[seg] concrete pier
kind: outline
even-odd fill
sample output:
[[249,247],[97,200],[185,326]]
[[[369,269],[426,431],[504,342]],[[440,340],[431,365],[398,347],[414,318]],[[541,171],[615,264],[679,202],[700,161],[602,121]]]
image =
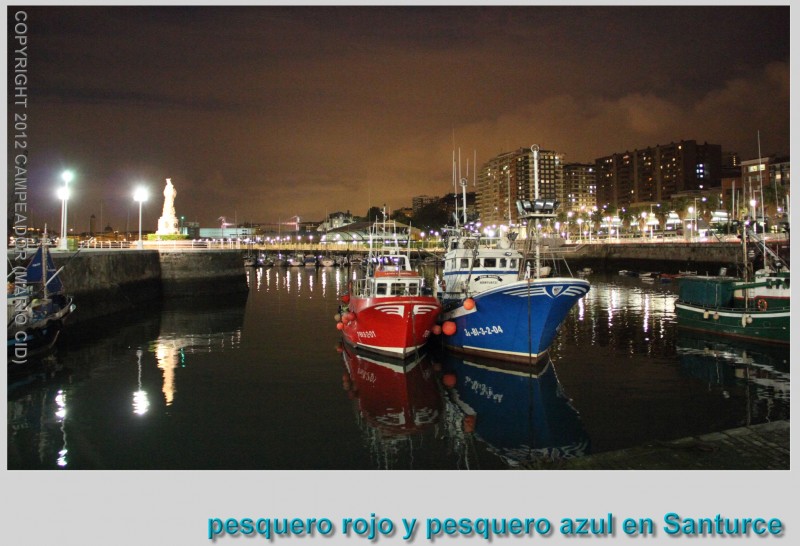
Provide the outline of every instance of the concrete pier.
[[55,251],[51,253],[56,267],[66,266],[60,275],[68,294],[74,295],[77,311],[70,320],[72,324],[135,308],[150,302],[168,298],[215,294],[222,295],[248,291],[241,250],[101,250],[85,249],[78,252],[61,252]]
[[541,465],[536,468],[575,470],[790,470],[790,456],[789,421],[782,420],[671,441],[653,442],[637,447],[556,462],[549,466]]

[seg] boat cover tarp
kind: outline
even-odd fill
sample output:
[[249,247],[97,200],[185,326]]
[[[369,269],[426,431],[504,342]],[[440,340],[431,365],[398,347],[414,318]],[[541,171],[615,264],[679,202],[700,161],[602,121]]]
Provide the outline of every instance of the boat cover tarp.
[[679,279],[679,300],[682,302],[710,308],[731,306],[735,285],[735,279],[731,278],[707,277],[685,277]]
[[[37,250],[26,269],[27,275],[27,281],[30,285],[41,286],[42,280],[45,278],[42,271],[43,255],[43,250],[40,246]],[[55,277],[47,286],[48,293],[62,293],[63,287],[60,277]],[[47,280],[49,280],[55,275],[57,270],[54,264],[50,253],[46,253],[47,258],[47,262],[46,266],[47,270]]]

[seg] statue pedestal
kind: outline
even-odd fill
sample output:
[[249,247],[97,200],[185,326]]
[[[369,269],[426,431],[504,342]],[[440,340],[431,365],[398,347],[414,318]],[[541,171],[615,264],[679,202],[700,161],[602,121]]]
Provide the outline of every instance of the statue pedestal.
[[178,224],[178,219],[175,217],[160,217],[158,223],[158,228],[156,234],[159,235],[170,235],[179,233]]

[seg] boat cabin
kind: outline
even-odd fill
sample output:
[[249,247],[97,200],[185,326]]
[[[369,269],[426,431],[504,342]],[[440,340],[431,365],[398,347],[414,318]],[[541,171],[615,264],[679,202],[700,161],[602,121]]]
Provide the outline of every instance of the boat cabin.
[[376,267],[376,271],[411,271],[410,263],[406,255],[397,254],[390,255],[378,255],[373,261],[373,263]]
[[373,283],[374,289],[373,295],[377,297],[386,296],[417,296],[420,292],[420,278],[399,279],[395,278],[387,279],[376,278]]
[[423,280],[421,276],[411,268],[410,262],[407,256],[402,254],[382,254],[371,259],[372,273],[357,283],[357,292],[367,297],[391,297],[424,295],[422,284]]
[[471,264],[473,270],[480,269],[484,269],[493,271],[498,269],[503,270],[510,270],[516,273],[518,266],[518,258],[514,257],[500,256],[494,256],[492,257],[477,257],[473,258],[467,257],[451,258],[449,266],[451,270],[455,271],[460,269],[469,270]]

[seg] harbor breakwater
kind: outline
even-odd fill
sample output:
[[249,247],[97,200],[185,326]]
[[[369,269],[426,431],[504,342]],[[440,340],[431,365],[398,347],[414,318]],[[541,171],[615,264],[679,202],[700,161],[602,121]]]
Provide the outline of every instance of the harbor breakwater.
[[[639,271],[656,271],[675,274],[679,271],[695,271],[699,274],[717,275],[722,267],[728,268],[729,274],[734,274],[738,266],[743,263],[743,253],[741,244],[733,242],[700,242],[696,243],[640,243],[567,245],[552,248],[552,255],[565,258],[571,269],[589,267],[596,271],[612,271],[624,269]],[[789,259],[789,241],[785,240],[778,244],[768,245],[788,263]]]
[[220,295],[247,292],[248,288],[240,250],[219,250],[207,251],[199,250],[177,251],[153,250],[87,250],[76,252],[51,252],[56,268],[65,267],[60,275],[68,293],[74,296],[78,309],[70,321],[81,322],[120,312],[128,311],[163,299],[193,296]]

